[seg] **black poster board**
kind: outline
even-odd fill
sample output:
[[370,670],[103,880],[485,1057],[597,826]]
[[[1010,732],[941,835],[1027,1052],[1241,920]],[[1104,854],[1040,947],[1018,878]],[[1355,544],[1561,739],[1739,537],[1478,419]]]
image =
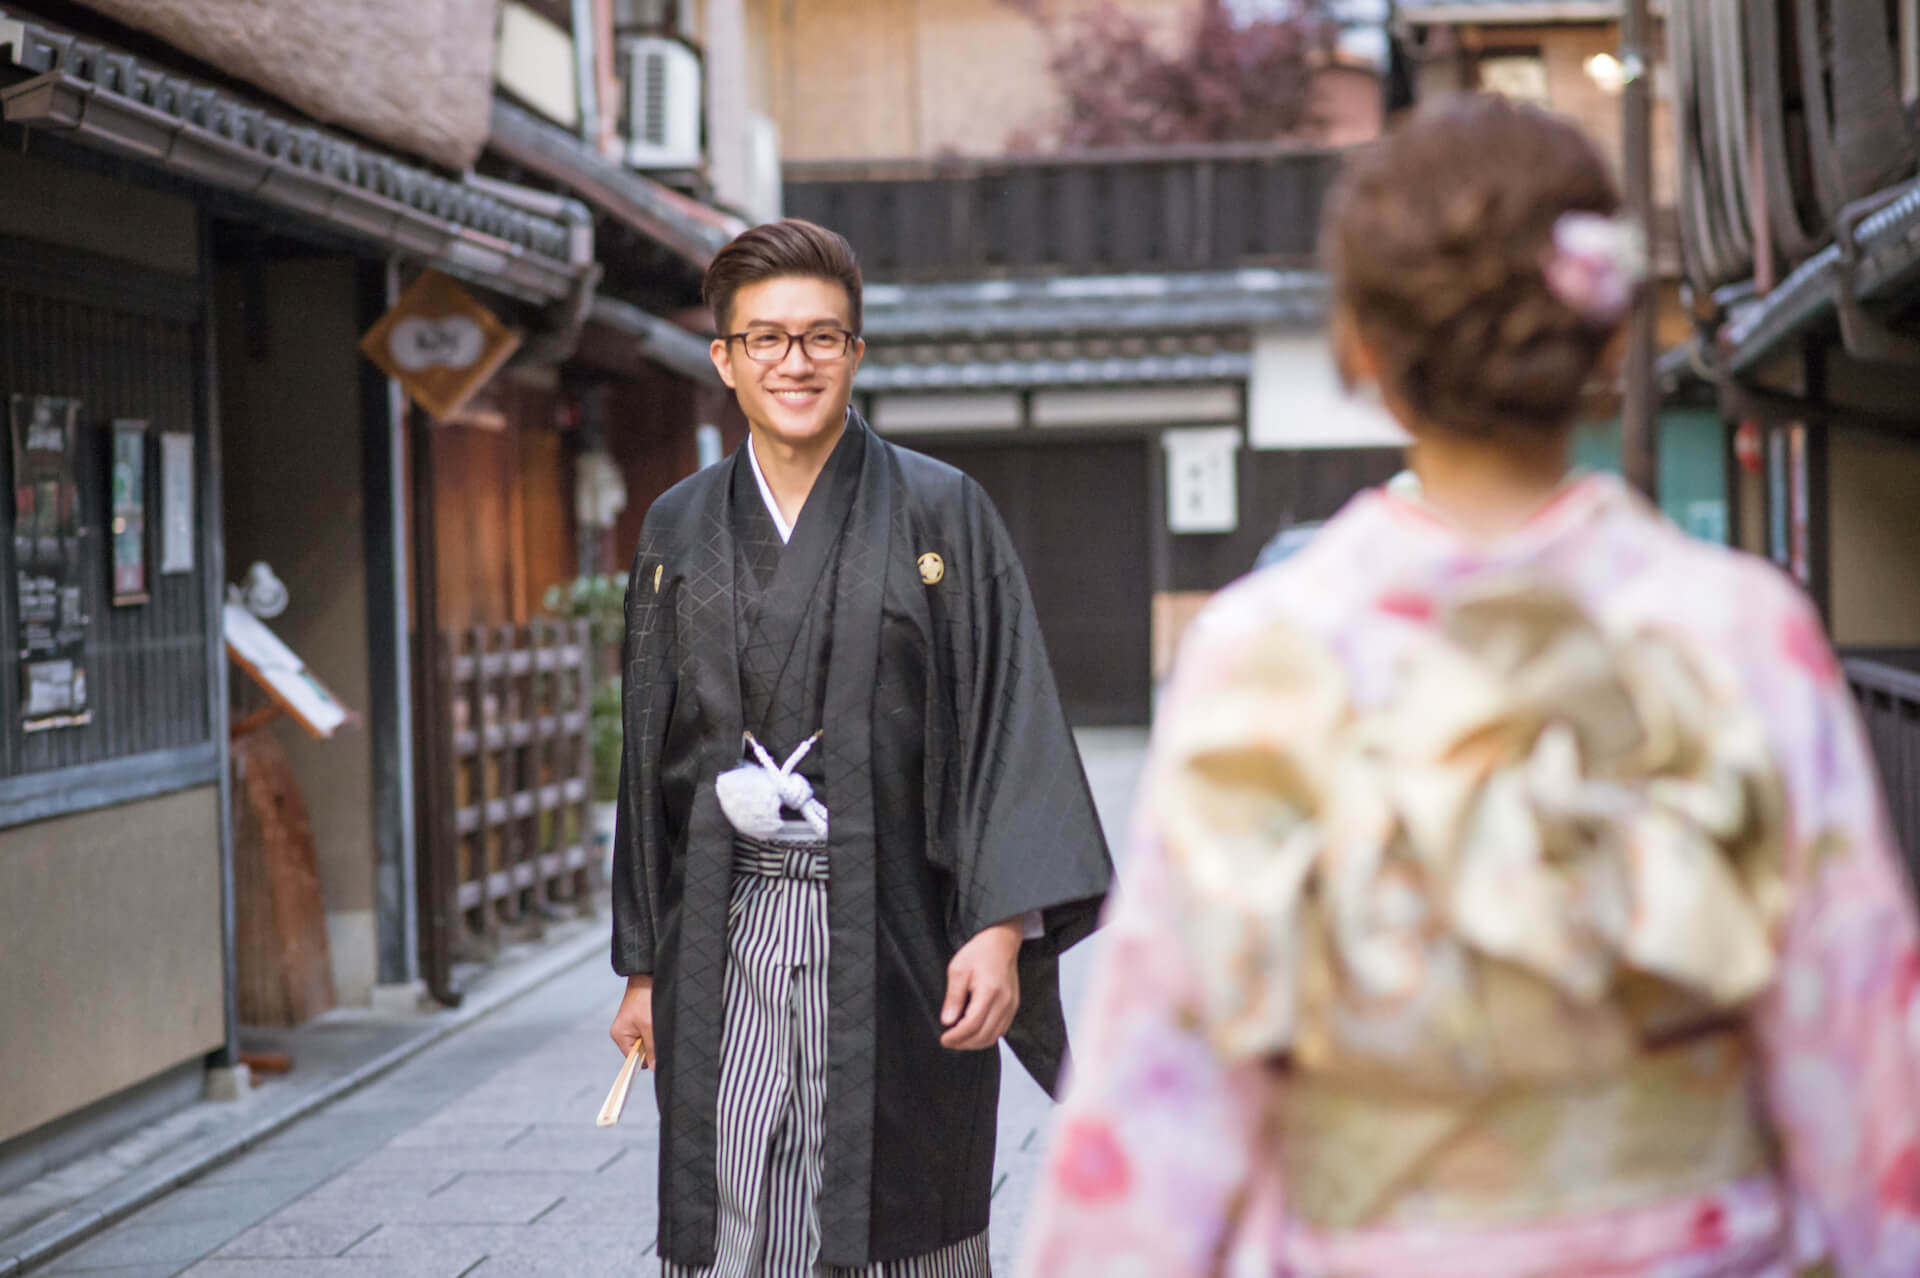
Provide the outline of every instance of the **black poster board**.
[[80,402],[72,398],[15,394],[10,399],[14,484],[14,539],[23,727],[29,732],[90,722],[85,662],[86,613],[83,589],[82,547],[85,537],[75,476]]

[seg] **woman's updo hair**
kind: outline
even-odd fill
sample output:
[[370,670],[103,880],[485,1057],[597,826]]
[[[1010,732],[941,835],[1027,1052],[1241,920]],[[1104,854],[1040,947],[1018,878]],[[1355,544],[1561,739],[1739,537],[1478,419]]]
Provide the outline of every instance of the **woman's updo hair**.
[[1545,274],[1560,217],[1572,211],[1615,216],[1621,201],[1605,161],[1576,125],[1547,112],[1491,95],[1456,95],[1415,111],[1387,136],[1354,156],[1329,201],[1323,235],[1337,322],[1351,324],[1372,355],[1384,389],[1431,428],[1481,438],[1558,432],[1570,425],[1618,321],[1585,316],[1550,290]]

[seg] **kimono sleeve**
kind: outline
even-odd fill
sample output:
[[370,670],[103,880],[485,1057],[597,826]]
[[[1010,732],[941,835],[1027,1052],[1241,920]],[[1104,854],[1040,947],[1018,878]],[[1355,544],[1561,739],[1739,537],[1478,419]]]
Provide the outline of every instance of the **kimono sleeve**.
[[957,667],[955,759],[958,812],[958,943],[999,922],[1039,914],[1040,928],[1029,928],[1029,948],[1039,956],[1056,955],[1091,933],[1111,879],[1110,858],[1093,799],[1057,689],[1026,578],[1002,524],[983,493],[970,487],[971,555],[966,625]]
[[[1149,780],[1118,890],[1101,935],[1099,959],[1074,1033],[1078,1050],[1029,1213],[1016,1271],[1020,1278],[1198,1278],[1219,1273],[1230,1250],[1262,1232],[1255,1222],[1278,1219],[1280,1187],[1262,1153],[1277,1075],[1258,1061],[1228,1065],[1202,1033],[1202,997],[1195,969],[1169,915],[1170,871],[1163,856],[1157,798]],[[1193,652],[1192,641],[1162,713],[1163,721],[1182,713],[1194,680],[1186,676],[1209,665],[1208,654]],[[1157,732],[1149,777],[1161,770],[1167,734]]]
[[625,976],[653,972],[668,833],[660,780],[661,746],[673,708],[677,667],[672,590],[662,588],[663,562],[653,539],[643,532],[627,584],[622,666],[622,750],[612,872],[612,964],[616,973]]
[[1801,604],[1784,622],[1780,639],[1789,665],[1801,672],[1787,719],[1795,729],[1784,750],[1792,817],[1788,867],[1793,895],[1779,979],[1756,1019],[1768,1071],[1768,1108],[1783,1139],[1787,1170],[1801,1205],[1817,1224],[1821,1242],[1848,1278],[1892,1278],[1920,1273],[1920,942],[1910,890],[1884,810],[1878,773],[1850,695],[1812,612]]

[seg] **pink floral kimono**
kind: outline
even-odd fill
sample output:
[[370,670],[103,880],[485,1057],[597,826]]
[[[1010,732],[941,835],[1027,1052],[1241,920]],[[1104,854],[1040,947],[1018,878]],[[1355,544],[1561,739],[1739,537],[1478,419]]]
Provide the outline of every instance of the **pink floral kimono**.
[[1157,728],[1135,840],[1076,1044],[1077,1061],[1021,1254],[1027,1278],[1534,1278],[1753,1278],[1815,1272],[1894,1278],[1920,1276],[1920,960],[1914,911],[1850,697],[1814,612],[1768,565],[1685,539],[1615,479],[1579,478],[1516,536],[1476,543],[1408,495],[1364,493],[1295,557],[1226,591],[1192,628]]

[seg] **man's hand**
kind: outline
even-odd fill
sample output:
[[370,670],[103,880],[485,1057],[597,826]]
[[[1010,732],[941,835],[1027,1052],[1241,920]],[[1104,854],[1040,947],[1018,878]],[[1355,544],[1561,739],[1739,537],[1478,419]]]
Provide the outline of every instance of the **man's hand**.
[[630,1053],[636,1040],[644,1041],[642,1066],[651,1069],[655,1063],[656,1043],[654,1036],[652,1005],[653,979],[651,975],[633,975],[628,978],[628,987],[613,1022],[610,1033],[623,1058]]
[[993,1047],[1010,1027],[1020,1002],[1017,960],[1023,937],[1023,920],[1015,919],[986,928],[963,946],[949,963],[947,995],[941,1013],[941,1024],[948,1027],[941,1039],[942,1046],[954,1050],[981,1050]]

